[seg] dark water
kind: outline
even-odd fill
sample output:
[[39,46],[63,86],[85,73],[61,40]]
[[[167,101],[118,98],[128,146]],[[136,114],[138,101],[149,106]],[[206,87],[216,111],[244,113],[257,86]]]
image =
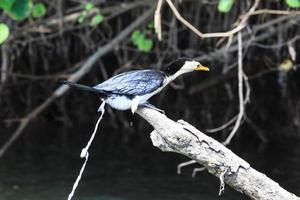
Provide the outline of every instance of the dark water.
[[[180,200],[184,199],[191,200],[208,199],[206,200],[221,199],[227,200],[248,199],[228,186],[225,187],[225,193],[220,197],[218,196],[219,180],[207,172],[200,172],[195,179],[191,177],[192,167],[184,168],[181,175],[176,175],[176,165],[188,159],[172,153],[164,153],[151,146],[150,138],[148,143],[130,149],[117,145],[113,145],[108,148],[106,142],[101,141],[106,133],[101,132],[92,146],[90,153],[90,159],[82,179],[75,194],[74,200],[118,200],[141,199],[145,200],[162,199]],[[51,200],[66,199],[77,176],[83,161],[79,157],[80,151],[88,139],[91,129],[71,128],[65,131],[60,127],[45,129],[29,130],[20,142],[16,144],[0,162],[0,200]],[[235,141],[230,148],[240,156],[247,160],[253,167],[266,174],[288,190],[300,196],[300,141],[283,141],[279,143],[271,143],[261,146],[257,141],[251,142]],[[145,137],[149,136],[145,132]],[[86,133],[86,137],[81,136]]]

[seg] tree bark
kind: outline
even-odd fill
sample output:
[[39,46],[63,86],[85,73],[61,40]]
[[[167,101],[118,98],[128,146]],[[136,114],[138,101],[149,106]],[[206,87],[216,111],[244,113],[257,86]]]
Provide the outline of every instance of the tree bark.
[[151,138],[153,145],[164,151],[178,153],[186,156],[196,161],[202,165],[212,174],[216,176],[220,179],[221,183],[220,192],[223,188],[224,181],[226,183],[236,190],[246,195],[252,199],[269,200],[300,200],[300,198],[284,189],[277,183],[263,174],[252,168],[249,164],[223,145],[217,141],[201,132],[191,125],[181,119],[177,122],[170,119],[165,115],[153,110],[145,108],[139,108],[137,111],[138,114],[152,125],[154,129],[151,133]]

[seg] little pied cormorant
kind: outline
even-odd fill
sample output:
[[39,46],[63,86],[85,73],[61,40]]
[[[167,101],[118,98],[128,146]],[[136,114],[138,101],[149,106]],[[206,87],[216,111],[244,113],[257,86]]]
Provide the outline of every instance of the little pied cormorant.
[[151,69],[141,70],[137,70],[125,72],[112,77],[105,81],[93,87],[70,82],[68,81],[63,81],[63,83],[69,86],[74,88],[93,92],[98,93],[103,101],[104,101],[112,107],[118,110],[126,110],[131,109],[132,113],[133,113],[137,110],[138,106],[143,106],[160,111],[162,111],[148,102],[148,99],[161,91],[168,84],[179,76],[183,74],[197,70],[209,71],[209,68],[203,66],[198,62],[190,60],[185,58],[181,58],[173,62],[160,70]]

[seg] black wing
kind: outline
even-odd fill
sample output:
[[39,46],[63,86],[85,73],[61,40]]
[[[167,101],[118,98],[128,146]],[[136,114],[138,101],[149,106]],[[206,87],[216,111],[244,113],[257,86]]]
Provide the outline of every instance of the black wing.
[[95,86],[93,87],[96,89],[102,90],[108,93],[126,95],[133,96],[146,94],[151,93],[163,85],[163,83],[165,76],[163,72],[155,70],[137,70],[135,71],[131,71],[119,74],[107,80],[102,83]]

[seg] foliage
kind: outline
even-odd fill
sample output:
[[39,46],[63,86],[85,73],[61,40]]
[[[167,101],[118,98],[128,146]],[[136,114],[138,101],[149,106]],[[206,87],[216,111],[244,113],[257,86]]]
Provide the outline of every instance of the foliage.
[[32,0],[0,0],[0,8],[2,8],[12,19],[17,20],[22,20],[29,17],[31,11],[31,13],[34,18],[38,18],[43,17],[46,13],[46,6],[42,3],[38,3],[33,6],[32,5]]
[[7,9],[6,11],[10,16],[12,18],[15,20],[22,20],[29,16],[30,12],[31,2],[28,0],[13,0],[13,2],[10,7],[8,11]]
[[87,17],[91,12],[95,13],[92,17],[89,24],[90,26],[95,27],[97,26],[104,21],[104,16],[100,13],[100,9],[99,8],[95,8],[95,6],[92,2],[88,2],[84,4],[84,9],[81,13],[77,20],[79,23],[83,23]]
[[89,2],[85,4],[85,10],[88,11],[94,8],[94,4],[91,2]]
[[[42,3],[38,3],[33,6],[32,5],[32,0],[0,0],[0,8],[1,8],[13,19],[18,21],[21,20],[25,19],[30,16],[30,12],[34,18],[40,18],[46,15],[46,6]],[[1,23],[0,30],[0,44],[4,42],[7,38],[9,35],[9,29],[7,25],[3,23]]]
[[134,45],[138,45],[139,41],[143,38],[141,37],[144,37],[142,33],[140,32],[142,31],[137,30],[133,32],[131,36],[131,39]]
[[[2,93],[6,95],[1,102],[0,107],[10,104],[0,113],[4,117],[20,117],[20,106],[30,111],[42,98],[46,98],[44,93],[34,93],[39,90],[49,91],[57,86],[57,79],[65,77],[66,73],[70,74],[100,46],[109,43],[131,24],[149,10],[149,1],[96,1],[92,0],[78,1],[68,1],[62,4],[55,5],[57,1],[32,0],[31,14],[21,22],[8,19],[10,10],[15,0],[0,0],[0,12],[2,12],[1,39],[4,43],[8,58],[8,72]],[[228,79],[232,74],[232,70],[236,65],[236,51],[237,45],[236,34],[234,34],[228,51],[224,50],[225,42],[219,44],[217,39],[200,39],[183,24],[174,18],[174,12],[163,12],[169,6],[165,4],[162,14],[162,33],[165,39],[161,42],[156,40],[157,36],[153,29],[153,21],[140,21],[139,25],[134,28],[132,32],[136,31],[121,41],[122,47],[116,49],[103,58],[107,62],[112,62],[108,71],[109,75],[119,71],[124,64],[131,63],[130,67],[138,63],[142,63],[147,66],[159,61],[162,65],[179,57],[198,57],[205,60],[206,64],[216,68],[215,73],[224,72],[224,81],[216,80],[216,83],[226,83],[230,92],[236,93],[235,79]],[[291,42],[295,49],[295,53],[299,52],[297,36],[300,32],[296,19],[298,18],[280,15],[259,14],[250,16],[246,23],[251,27],[267,27],[256,31],[254,35],[246,31],[241,32],[246,36],[242,45],[248,45],[247,38],[251,37],[251,42],[262,45],[251,45],[243,61],[251,63],[244,65],[245,71],[249,73],[249,79],[253,81],[265,78],[272,81],[276,80],[278,69],[282,74],[283,70],[288,71],[287,78],[295,82],[288,82],[287,88],[295,85],[300,86],[300,79],[296,79],[294,73],[299,73],[299,62],[290,58],[294,63],[294,67],[290,64],[279,66],[285,58],[289,58],[287,47]],[[206,33],[227,31],[235,28],[231,25],[250,9],[255,1],[231,1],[233,5],[226,14],[221,14],[217,7],[221,0],[204,2],[198,5],[195,1],[182,1],[179,11],[189,22],[201,31]],[[189,88],[189,94],[200,95],[198,101],[202,102],[222,96],[235,106],[236,101],[231,101],[227,96],[226,90],[219,89],[215,92],[201,93],[206,87],[202,89],[195,84],[202,84],[202,80],[195,80],[193,88]],[[258,9],[284,10],[296,11],[287,5],[288,0],[278,1],[260,1]],[[192,103],[192,109],[182,107],[175,114],[182,114],[186,109],[190,116],[196,115],[203,118],[227,107],[220,104],[211,110],[211,106],[205,107],[202,114],[197,113]],[[264,101],[265,88],[270,91],[270,81],[252,83],[262,92],[252,95],[260,102]],[[43,18],[36,18],[33,13],[35,5],[42,2],[48,10]],[[288,102],[284,100],[289,107],[285,108],[286,112],[294,116],[297,106],[297,99],[292,99]],[[254,116],[259,126],[264,127],[265,119],[273,116],[263,117]],[[103,21],[97,17],[92,21],[98,7],[104,16]],[[91,26],[102,26],[109,16],[109,25],[95,31]],[[214,126],[227,119],[221,117],[209,126]],[[177,102],[174,98],[174,105],[181,105],[184,99],[179,97]],[[290,89],[286,94],[298,94],[300,90]],[[214,56],[218,50],[224,51],[224,56]],[[81,24],[77,21],[81,13],[85,14]],[[90,73],[90,80],[99,79],[94,73]],[[30,74],[27,79],[13,74]],[[236,114],[234,110],[228,108],[228,116]],[[261,109],[260,116],[266,116],[266,109]],[[74,111],[79,116],[84,118],[88,116]],[[61,18],[68,20],[62,27]],[[271,107],[278,107],[282,103],[278,101],[276,105]],[[266,52],[262,46],[270,46]],[[38,19],[43,19],[36,23],[31,22]],[[134,7],[135,2],[142,3]],[[210,15],[207,14],[206,10],[210,10]],[[36,81],[35,75],[41,81]],[[132,52],[133,47],[137,52]],[[27,105],[26,102],[34,102]],[[249,116],[253,111],[249,110]]]
[[84,11],[81,12],[80,15],[77,20],[79,23],[83,23],[83,22],[85,19],[88,13],[85,9]]
[[8,38],[9,34],[9,29],[7,25],[3,23],[0,23],[0,44],[1,44]]
[[[217,6],[219,12],[225,13],[229,12],[232,8],[233,4],[234,4],[235,0],[219,0],[218,4],[218,8]],[[294,8],[299,8],[300,6],[300,0],[285,0],[286,3],[289,7]]]
[[146,38],[145,34],[138,30],[137,30],[133,32],[131,36],[131,39],[133,43],[138,49],[139,50],[143,52],[148,52],[152,49],[153,45],[153,41],[150,39]]
[[154,21],[153,20],[149,22],[148,21],[147,28],[152,29],[154,28]]
[[100,14],[97,14],[93,16],[90,22],[90,26],[95,27],[102,22],[103,22],[104,18],[104,16]]
[[40,18],[44,16],[45,16],[46,12],[46,6],[42,3],[38,3],[34,5],[32,9],[32,16],[35,18]]
[[280,71],[288,72],[288,70],[289,72],[292,68],[293,70],[294,64],[290,59],[285,59],[278,67]]
[[6,11],[9,11],[10,10],[12,6],[15,1],[13,0],[0,0],[0,8],[1,8]]
[[230,11],[234,3],[234,0],[219,0],[218,5],[218,11],[221,12],[226,13]]
[[289,7],[294,8],[299,8],[300,6],[300,0],[285,0],[285,1]]

